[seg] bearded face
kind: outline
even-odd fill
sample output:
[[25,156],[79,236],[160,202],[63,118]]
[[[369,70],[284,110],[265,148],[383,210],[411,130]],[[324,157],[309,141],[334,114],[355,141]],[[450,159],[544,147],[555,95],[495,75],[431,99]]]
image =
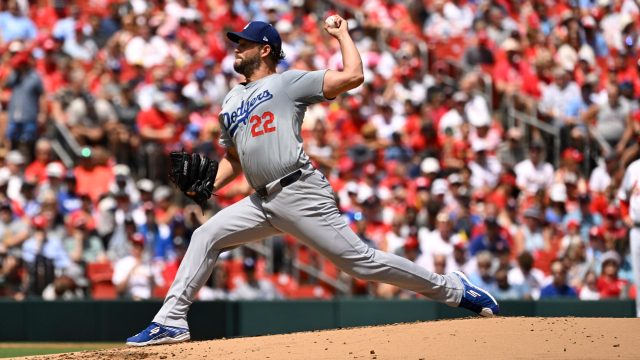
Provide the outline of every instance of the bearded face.
[[254,48],[245,50],[241,53],[236,53],[236,59],[234,63],[234,70],[248,78],[259,68],[261,59],[260,56],[259,46],[255,46]]

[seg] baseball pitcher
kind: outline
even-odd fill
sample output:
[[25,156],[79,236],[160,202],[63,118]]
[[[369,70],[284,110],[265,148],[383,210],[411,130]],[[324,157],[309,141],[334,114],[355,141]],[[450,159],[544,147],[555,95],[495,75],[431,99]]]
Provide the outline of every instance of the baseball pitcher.
[[242,172],[256,193],[220,211],[194,232],[188,249],[162,307],[149,327],[127,340],[128,345],[139,346],[186,341],[190,339],[187,312],[199,289],[208,279],[221,252],[249,242],[283,233],[290,234],[327,257],[348,274],[361,279],[387,283],[416,292],[453,307],[464,307],[483,316],[493,316],[499,312],[499,305],[488,292],[475,286],[461,273],[442,275],[432,273],[404,258],[370,248],[354,233],[340,215],[331,186],[323,174],[312,166],[302,144],[301,125],[307,107],[312,104],[333,99],[363,83],[363,70],[360,55],[348,32],[346,20],[336,15],[325,22],[324,29],[339,42],[343,60],[343,70],[297,71],[276,72],[277,63],[284,58],[280,35],[271,24],[257,21],[251,22],[240,32],[228,32],[227,37],[236,44],[234,68],[246,80],[232,89],[224,99],[219,117],[222,133],[220,142],[228,151],[217,167],[201,157],[185,154],[172,158],[173,178],[186,194],[199,202],[227,184]]

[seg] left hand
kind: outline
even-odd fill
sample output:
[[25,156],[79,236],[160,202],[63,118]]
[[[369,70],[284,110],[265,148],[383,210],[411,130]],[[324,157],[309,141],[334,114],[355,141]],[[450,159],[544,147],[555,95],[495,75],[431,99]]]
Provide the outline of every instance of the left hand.
[[218,166],[218,162],[196,153],[192,154],[182,151],[170,153],[170,180],[177,185],[183,193],[197,203],[204,209],[207,200],[212,196],[214,188],[213,185],[217,174]]
[[326,22],[325,22],[323,26],[325,30],[328,33],[335,38],[338,39],[342,36],[346,34],[348,34],[348,30],[347,21],[340,16],[338,15],[333,15],[335,19],[335,27],[329,27]]

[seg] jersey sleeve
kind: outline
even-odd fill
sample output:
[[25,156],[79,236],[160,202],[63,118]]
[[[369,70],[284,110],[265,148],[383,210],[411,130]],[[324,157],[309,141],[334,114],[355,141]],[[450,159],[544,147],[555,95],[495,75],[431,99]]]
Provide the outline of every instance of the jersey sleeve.
[[222,114],[219,115],[220,134],[219,141],[218,141],[221,146],[225,148],[228,148],[233,146],[233,142],[231,136],[230,136],[227,128],[226,128],[224,120]]
[[285,72],[282,74],[283,84],[282,84],[290,99],[305,104],[312,104],[328,100],[324,97],[323,88],[324,76],[327,70],[309,71],[291,70]]

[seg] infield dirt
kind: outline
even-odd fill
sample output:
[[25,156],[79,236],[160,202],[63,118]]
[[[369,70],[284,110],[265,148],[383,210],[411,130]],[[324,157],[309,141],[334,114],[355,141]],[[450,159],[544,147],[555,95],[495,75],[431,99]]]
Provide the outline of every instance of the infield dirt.
[[195,342],[139,348],[126,347],[113,349],[31,357],[31,359],[80,360],[141,359],[238,359],[306,359],[464,359],[640,359],[640,319],[584,318],[540,318],[506,317],[487,319],[480,318],[438,321],[299,333]]

